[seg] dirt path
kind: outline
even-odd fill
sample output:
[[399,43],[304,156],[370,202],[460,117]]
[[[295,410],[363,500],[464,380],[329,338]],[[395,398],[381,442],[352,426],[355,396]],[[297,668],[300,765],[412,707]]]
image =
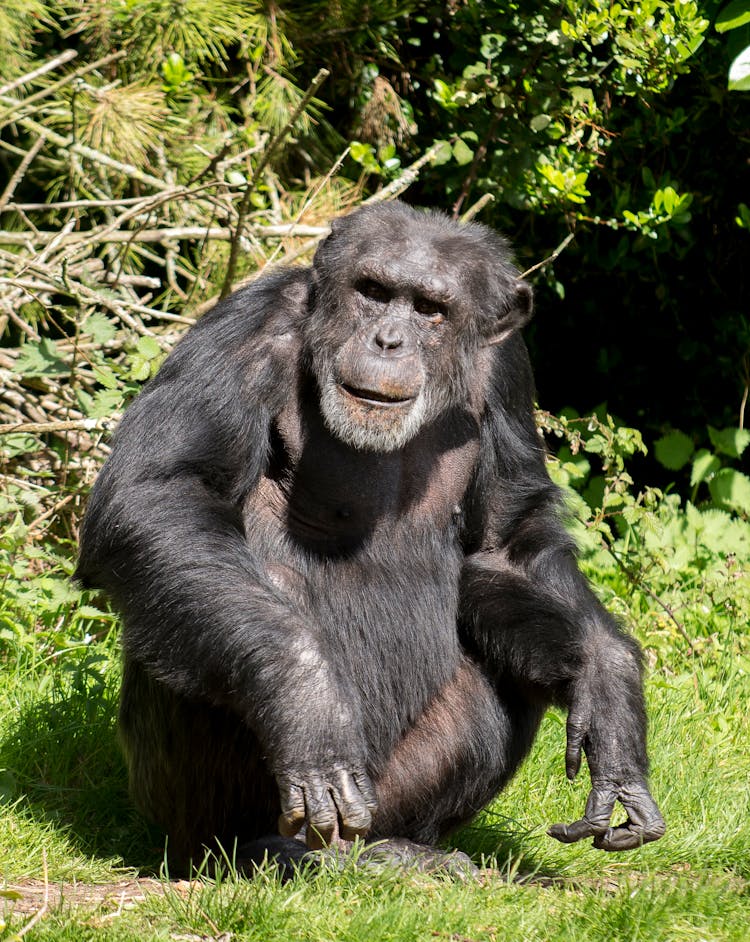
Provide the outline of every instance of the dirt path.
[[81,883],[45,883],[39,880],[30,880],[19,883],[12,883],[0,888],[0,911],[17,914],[34,914],[46,907],[47,911],[54,909],[62,902],[73,905],[96,908],[106,903],[114,911],[144,900],[150,894],[164,895],[166,885],[174,892],[188,893],[190,885],[187,881],[173,881],[168,884],[153,878],[141,878],[103,884]]

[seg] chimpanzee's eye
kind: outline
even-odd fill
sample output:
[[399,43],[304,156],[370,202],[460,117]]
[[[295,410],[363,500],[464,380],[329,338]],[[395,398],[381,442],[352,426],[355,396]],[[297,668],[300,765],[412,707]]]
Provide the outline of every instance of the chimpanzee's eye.
[[365,279],[357,284],[356,288],[359,293],[368,299],[383,303],[390,300],[390,293],[386,287],[380,283],[372,279]]
[[419,314],[436,322],[440,322],[443,318],[443,309],[439,303],[430,299],[423,297],[417,297],[414,303],[414,310]]

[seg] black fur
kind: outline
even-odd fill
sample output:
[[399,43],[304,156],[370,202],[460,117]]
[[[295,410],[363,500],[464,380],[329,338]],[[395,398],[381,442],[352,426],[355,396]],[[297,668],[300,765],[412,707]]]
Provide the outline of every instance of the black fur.
[[[598,603],[577,568],[532,415],[533,381],[524,344],[516,330],[530,315],[530,292],[516,277],[504,241],[480,226],[460,227],[446,218],[393,203],[338,219],[311,266],[268,274],[213,309],[189,332],[125,415],[89,502],[81,536],[80,579],[107,589],[124,615],[125,666],[120,722],[134,798],[143,811],[167,830],[173,860],[183,865],[217,843],[277,847],[276,823],[287,838],[304,829],[310,848],[358,834],[430,844],[477,812],[504,786],[528,751],[546,705],[559,702],[569,709],[567,769],[573,776],[586,749],[593,789],[582,820],[550,829],[561,841],[593,836],[598,847],[621,850],[661,836],[665,827],[646,785],[645,723],[639,650]],[[623,827],[608,827],[617,798],[630,814]]]

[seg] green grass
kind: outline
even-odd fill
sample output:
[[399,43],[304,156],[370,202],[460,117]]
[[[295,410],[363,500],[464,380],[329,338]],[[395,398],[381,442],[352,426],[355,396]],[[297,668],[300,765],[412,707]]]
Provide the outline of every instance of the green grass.
[[118,670],[115,642],[110,638],[38,663],[23,649],[4,661],[0,677],[0,874],[7,887],[48,879],[48,906],[34,922],[45,892],[37,882],[35,903],[0,895],[1,939],[66,940],[230,939],[235,940],[576,940],[747,940],[750,936],[750,683],[735,658],[714,658],[710,664],[676,658],[675,674],[664,670],[648,678],[653,789],[670,826],[664,840],[628,854],[608,855],[584,845],[563,846],[545,836],[547,824],[579,816],[587,793],[587,774],[571,785],[564,778],[564,718],[549,713],[531,756],[511,786],[479,820],[455,837],[459,846],[495,868],[480,882],[458,883],[442,878],[400,873],[319,872],[301,876],[282,887],[270,871],[252,882],[228,876],[218,882],[153,884],[158,891],[139,900],[131,885],[106,899],[76,903],[72,884],[112,884],[158,874],[162,853],[161,839],[131,812],[125,789],[125,775],[114,732]]

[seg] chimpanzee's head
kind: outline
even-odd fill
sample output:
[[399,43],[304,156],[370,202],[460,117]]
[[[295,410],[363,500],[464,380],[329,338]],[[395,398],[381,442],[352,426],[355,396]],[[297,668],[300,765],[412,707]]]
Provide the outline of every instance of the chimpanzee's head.
[[468,402],[478,350],[489,343],[499,343],[528,320],[531,312],[531,289],[519,280],[504,239],[481,225],[459,225],[441,213],[417,211],[399,202],[364,208],[333,222],[331,235],[318,247],[313,264],[313,288],[306,334],[306,352],[319,387],[322,415],[331,432],[357,450],[392,451],[402,447],[445,409]]

